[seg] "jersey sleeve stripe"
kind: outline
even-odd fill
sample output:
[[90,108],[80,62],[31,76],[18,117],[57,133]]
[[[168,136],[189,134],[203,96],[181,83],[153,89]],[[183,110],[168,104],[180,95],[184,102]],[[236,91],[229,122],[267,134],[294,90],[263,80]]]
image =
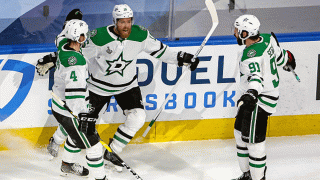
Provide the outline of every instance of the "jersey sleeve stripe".
[[278,56],[277,61],[278,63],[281,59],[282,57],[283,59],[283,52],[281,50],[281,53],[279,57]]
[[[285,59],[286,58],[282,58],[282,61],[280,62],[281,63],[277,62],[277,66],[281,66],[285,61]],[[283,51],[284,57],[286,56],[285,55],[286,51],[284,49]]]
[[153,56],[158,52],[164,48],[164,46],[162,42],[161,41],[161,45],[160,49],[149,54],[152,56]]
[[167,46],[166,46],[162,53],[155,58],[159,58],[163,55],[167,48]]

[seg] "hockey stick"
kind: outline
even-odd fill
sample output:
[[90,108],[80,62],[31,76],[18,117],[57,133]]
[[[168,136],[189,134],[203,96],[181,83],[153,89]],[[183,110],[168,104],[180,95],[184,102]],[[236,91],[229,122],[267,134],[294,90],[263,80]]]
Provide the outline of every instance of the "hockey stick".
[[[131,169],[131,167],[126,164],[116,153],[112,151],[112,150],[105,142],[100,139],[100,143],[111,153],[113,153],[113,154],[121,164],[133,174],[136,178],[137,179],[142,180],[142,179],[135,171]],[[61,105],[75,118],[77,119],[79,118],[75,115],[73,113],[69,107],[68,107],[66,103],[61,100],[54,92],[51,93],[52,95],[59,103]]]
[[[209,32],[206,36],[202,43],[195,54],[191,61],[192,62],[194,62],[210,37],[214,31],[218,24],[218,18],[217,14],[216,9],[212,0],[205,0],[206,7],[207,7],[211,17],[212,22],[212,26],[210,31]],[[187,73],[189,68],[185,68],[182,74],[177,82],[174,86],[165,100],[156,114],[150,123],[145,131],[142,136],[145,137],[146,137],[152,126],[159,116],[165,106],[172,95],[174,91]]]
[[[295,77],[298,82],[302,82],[301,81],[299,77],[295,72],[291,66],[289,64],[288,67]],[[277,39],[277,38],[273,32],[271,32],[271,34],[275,39],[277,43],[278,46],[280,47],[279,43]]]

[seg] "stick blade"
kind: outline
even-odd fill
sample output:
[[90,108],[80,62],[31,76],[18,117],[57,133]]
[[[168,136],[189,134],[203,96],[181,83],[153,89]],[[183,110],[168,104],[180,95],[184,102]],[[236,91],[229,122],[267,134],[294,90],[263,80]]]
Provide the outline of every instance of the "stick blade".
[[217,12],[214,4],[212,0],[205,0],[205,3],[209,12],[210,13],[213,25],[212,24],[213,28],[215,25],[215,28],[218,24],[219,23],[218,18]]

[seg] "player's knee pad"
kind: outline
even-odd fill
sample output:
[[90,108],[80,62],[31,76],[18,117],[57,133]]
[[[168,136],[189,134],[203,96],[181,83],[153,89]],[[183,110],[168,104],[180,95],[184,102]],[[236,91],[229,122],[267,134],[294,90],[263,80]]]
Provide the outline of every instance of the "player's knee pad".
[[[125,114],[127,117],[125,122],[124,124],[126,129],[127,127],[128,131],[129,133],[130,131],[130,135],[133,135],[143,126],[145,122],[146,116],[145,110],[140,108],[134,108],[136,109],[126,110],[125,109]],[[132,134],[133,132],[134,134]]]
[[57,144],[61,144],[67,139],[68,135],[62,126],[62,125],[59,124],[58,128],[57,129],[53,135],[54,140]]

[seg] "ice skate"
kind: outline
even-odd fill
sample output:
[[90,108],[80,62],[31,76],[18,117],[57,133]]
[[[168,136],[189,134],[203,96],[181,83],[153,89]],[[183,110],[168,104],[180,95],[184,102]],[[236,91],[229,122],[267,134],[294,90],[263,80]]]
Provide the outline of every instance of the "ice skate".
[[231,179],[234,180],[252,180],[250,173],[250,171],[246,171],[248,172],[245,172],[242,174],[243,175],[235,179]]
[[[122,172],[124,166],[121,164],[113,154],[114,153],[112,153],[107,150],[105,150],[104,157],[105,161],[106,159],[106,163],[105,163],[107,168],[113,168],[118,172]],[[110,139],[109,143],[109,147],[112,141],[112,139]]]
[[73,174],[79,176],[84,176],[82,177],[88,176],[89,172],[90,171],[86,168],[76,163],[67,163],[63,161],[62,160],[61,171],[61,176],[68,176],[69,174]]
[[49,143],[47,147],[47,150],[50,155],[54,157],[57,157],[58,155],[60,145],[55,142],[53,137],[52,136],[49,140]]

